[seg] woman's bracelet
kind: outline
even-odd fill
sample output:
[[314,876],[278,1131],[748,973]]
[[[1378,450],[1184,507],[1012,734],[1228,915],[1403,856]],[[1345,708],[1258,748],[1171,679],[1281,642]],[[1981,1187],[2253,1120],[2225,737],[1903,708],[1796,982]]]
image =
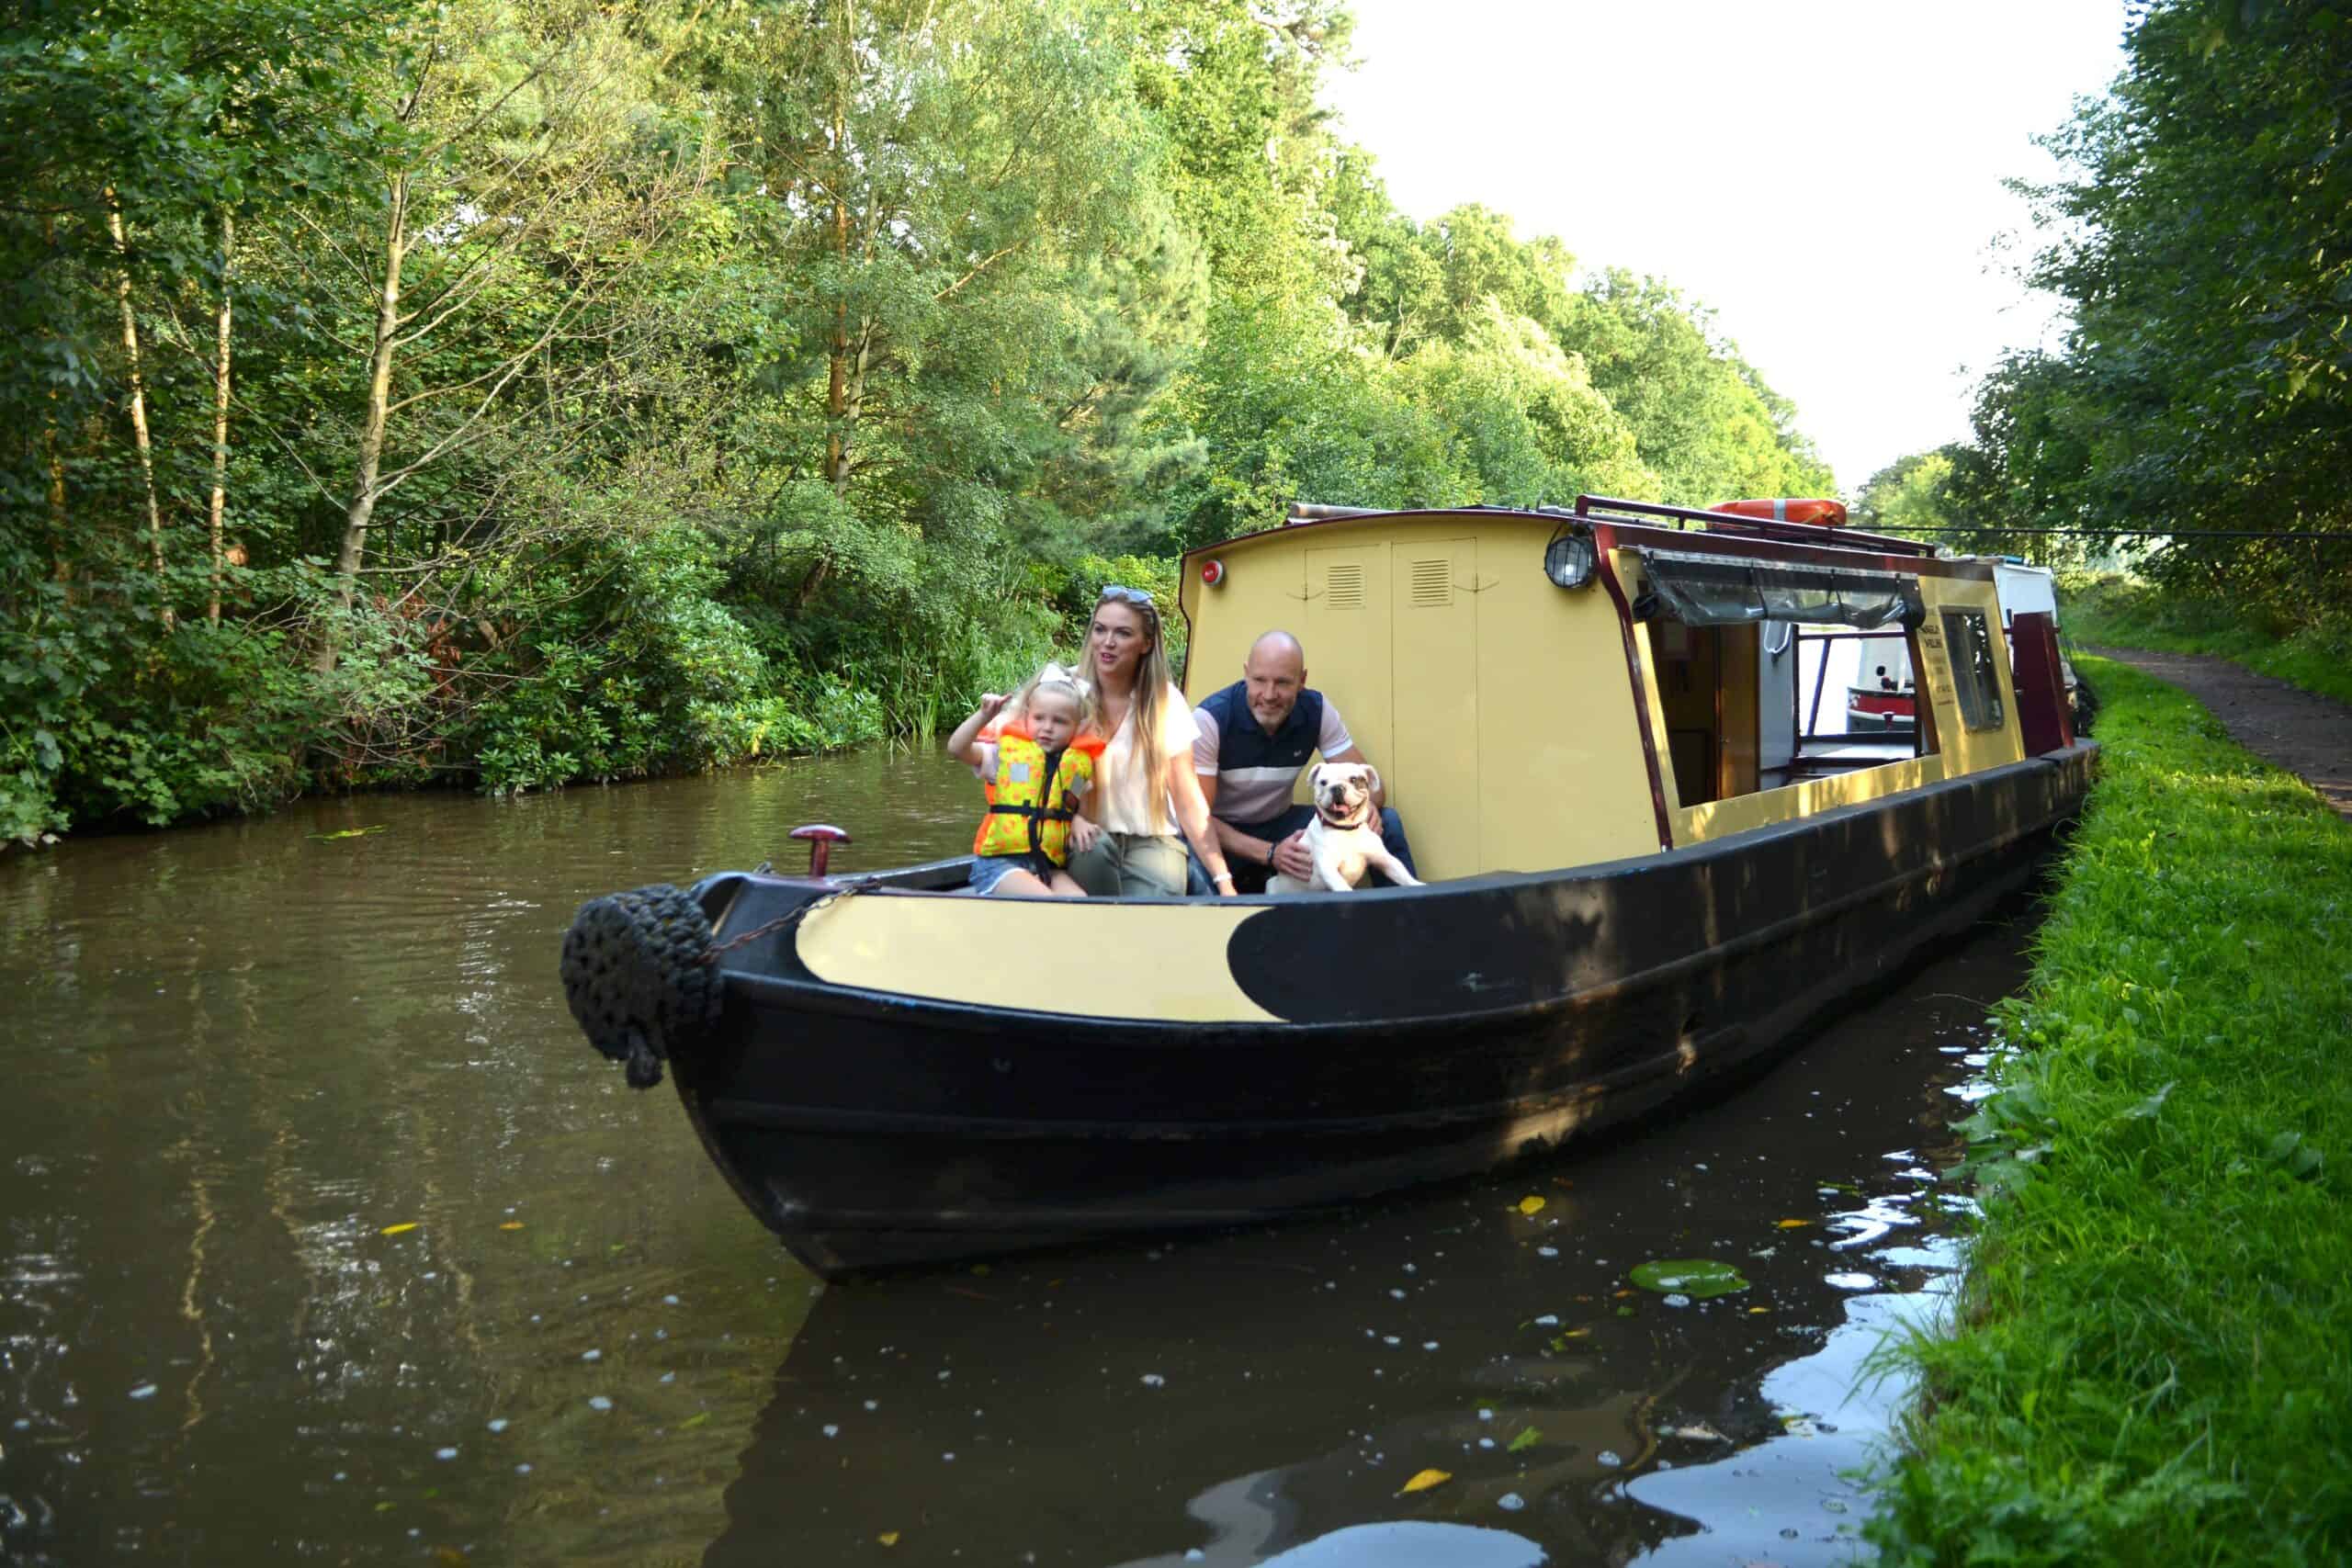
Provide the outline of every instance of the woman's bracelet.
[[1228,870],[1215,874],[1212,878],[1213,884],[1233,885],[1234,880],[1232,873]]

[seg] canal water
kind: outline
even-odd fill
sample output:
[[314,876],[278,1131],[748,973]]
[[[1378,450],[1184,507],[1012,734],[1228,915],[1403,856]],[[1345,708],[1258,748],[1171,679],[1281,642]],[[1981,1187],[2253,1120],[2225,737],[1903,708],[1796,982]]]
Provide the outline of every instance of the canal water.
[[[637,1095],[580,1040],[554,982],[559,937],[581,900],[614,888],[784,857],[790,827],[819,818],[853,829],[852,870],[966,847],[976,799],[967,774],[935,755],[876,752],[728,775],[495,802],[439,795],[313,801],[259,820],[77,841],[0,863],[0,1562],[661,1563],[1821,1563],[1849,1556],[1866,1504],[1852,1477],[1883,1439],[1905,1393],[1871,1360],[1885,1336],[1930,1320],[1953,1268],[1951,1201],[1932,1179],[1986,1052],[1985,1006],[2020,983],[2026,917],[2013,916],[1717,1102],[1572,1156],[1282,1227],[1039,1256],[831,1288],[796,1267],[721,1184],[667,1088]],[[1730,1265],[1745,1287],[1709,1297],[1643,1288],[1635,1266],[1686,1258]]]

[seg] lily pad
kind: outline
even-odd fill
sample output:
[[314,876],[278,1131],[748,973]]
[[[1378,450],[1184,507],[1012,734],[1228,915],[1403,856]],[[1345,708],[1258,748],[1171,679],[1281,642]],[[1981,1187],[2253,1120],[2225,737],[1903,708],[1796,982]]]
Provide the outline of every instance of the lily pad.
[[1648,1261],[1633,1268],[1630,1276],[1634,1284],[1654,1292],[1682,1294],[1699,1301],[1747,1289],[1749,1283],[1732,1265],[1710,1259],[1670,1259]]

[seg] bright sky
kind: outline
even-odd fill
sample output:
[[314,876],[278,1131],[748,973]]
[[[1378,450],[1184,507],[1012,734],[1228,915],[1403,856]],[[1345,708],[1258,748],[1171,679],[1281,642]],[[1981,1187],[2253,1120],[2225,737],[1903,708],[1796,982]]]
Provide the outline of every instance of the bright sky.
[[1663,0],[1659,3],[1355,0],[1357,71],[1337,76],[1329,92],[1348,137],[1374,152],[1394,200],[1419,220],[1473,200],[1512,215],[1521,235],[1558,234],[1584,266],[1619,265],[1661,276],[1717,312],[1717,325],[1785,396],[1849,493],[1894,457],[1965,436],[1973,381],[2006,347],[2039,342],[2054,317],[2051,301],[2018,284],[2002,233],[2030,243],[2027,205],[2002,188],[2005,177],[2045,178],[2055,165],[2031,141],[2066,119],[2075,96],[2098,94],[2122,66],[2123,0],[1976,0],[1962,7],[1898,0]]

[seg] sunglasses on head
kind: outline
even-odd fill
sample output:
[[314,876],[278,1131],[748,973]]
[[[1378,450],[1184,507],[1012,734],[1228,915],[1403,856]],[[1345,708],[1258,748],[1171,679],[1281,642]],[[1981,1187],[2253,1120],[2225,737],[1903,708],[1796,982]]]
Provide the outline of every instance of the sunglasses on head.
[[1102,586],[1098,595],[1098,602],[1117,600],[1138,607],[1157,615],[1156,604],[1151,595],[1146,592],[1116,584]]

